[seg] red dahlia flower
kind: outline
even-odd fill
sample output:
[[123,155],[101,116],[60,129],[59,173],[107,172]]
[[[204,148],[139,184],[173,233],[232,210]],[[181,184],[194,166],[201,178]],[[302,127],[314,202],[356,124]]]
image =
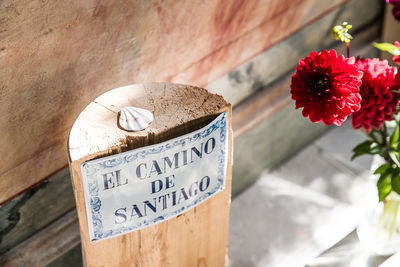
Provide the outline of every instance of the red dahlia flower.
[[[400,65],[400,54],[398,55],[393,56],[392,60],[396,62],[396,63]],[[400,48],[400,43],[397,41],[395,41],[394,44],[399,50]]]
[[393,6],[392,12],[394,17],[395,17],[395,19],[400,21],[400,0],[386,0],[386,2],[392,4]]
[[337,126],[341,125],[350,114],[359,110],[361,98],[359,94],[359,88],[361,84],[362,72],[359,70],[354,57],[346,58],[341,55],[338,57],[335,50],[324,50],[319,53],[315,52],[311,52],[308,57],[302,59],[297,67],[296,72],[292,77],[291,88],[292,99],[295,100],[296,109],[303,108],[302,113],[305,118],[307,115],[312,122],[318,122],[322,121],[327,125],[336,124]]
[[352,115],[352,126],[357,129],[362,127],[366,132],[370,132],[372,128],[380,129],[386,120],[387,121],[393,120],[393,114],[398,113],[396,108],[399,98],[399,94],[393,91],[399,89],[400,76],[395,77],[396,68],[390,66],[386,60],[382,61],[376,58],[370,59],[358,60],[357,62],[364,72],[360,93],[362,97],[361,106],[360,110]]

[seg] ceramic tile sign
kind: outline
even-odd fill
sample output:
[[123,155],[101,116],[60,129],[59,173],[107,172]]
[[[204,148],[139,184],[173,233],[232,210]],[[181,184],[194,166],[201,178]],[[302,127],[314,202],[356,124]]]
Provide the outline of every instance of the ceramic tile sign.
[[224,112],[209,124],[201,129],[165,142],[86,162],[81,165],[86,209],[88,221],[90,240],[93,242],[119,235],[153,225],[175,217],[187,211],[211,197],[225,188],[225,176],[226,178],[228,140],[227,133],[227,119],[228,113]]

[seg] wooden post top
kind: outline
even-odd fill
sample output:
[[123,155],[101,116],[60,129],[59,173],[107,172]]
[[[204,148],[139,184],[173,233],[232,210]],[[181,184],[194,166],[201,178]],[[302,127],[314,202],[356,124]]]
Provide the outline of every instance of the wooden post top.
[[[78,117],[71,130],[68,144],[69,158],[70,162],[88,160],[129,150],[153,143],[161,142],[166,139],[175,137],[174,132],[178,136],[185,133],[185,129],[177,129],[178,125],[183,125],[193,120],[203,119],[205,123],[209,121],[210,114],[217,114],[231,106],[221,96],[213,94],[202,88],[185,85],[166,83],[148,83],[131,85],[114,89],[103,94],[90,103]],[[118,113],[124,106],[132,106],[147,109],[154,114],[154,121],[144,130],[137,132],[129,132],[119,128],[117,123]],[[154,140],[148,140],[148,136],[154,136]],[[166,137],[165,132],[169,132]]]
[[[166,83],[151,83],[126,86],[106,92],[88,105],[79,116],[71,129],[68,146],[71,174],[80,226],[84,264],[88,267],[109,266],[156,266],[225,266],[227,246],[232,168],[232,151],[231,106],[221,96],[212,94],[204,89],[192,86]],[[81,166],[83,162],[166,141],[200,129],[212,122],[219,114],[228,111],[227,167],[224,189],[205,201],[178,216],[154,225],[93,243],[90,242],[87,210],[85,206],[84,187]],[[119,110],[127,106],[132,106],[149,110],[153,113],[154,119],[148,127],[138,132],[131,132],[121,129],[117,123]],[[194,182],[195,177],[185,175],[179,178],[181,184]],[[116,214],[106,213],[111,216]]]

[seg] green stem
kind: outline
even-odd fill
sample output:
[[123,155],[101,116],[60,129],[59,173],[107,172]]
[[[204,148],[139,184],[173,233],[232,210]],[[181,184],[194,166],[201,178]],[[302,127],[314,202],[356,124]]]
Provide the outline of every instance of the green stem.
[[381,133],[382,141],[382,146],[386,148],[387,146],[387,132],[386,134],[387,129],[385,123],[383,128],[381,128],[379,132]]
[[372,140],[381,146],[382,145],[373,134],[372,130],[371,132],[367,134]]
[[387,163],[392,164],[393,164],[389,154],[389,144],[387,141],[387,128],[385,124],[384,124],[383,128],[382,128],[378,131],[377,131],[381,137],[381,141],[380,142],[374,134],[374,129],[369,133],[367,135],[371,140],[375,142],[383,149],[383,153],[381,155],[385,160]]
[[387,128],[386,124],[383,124],[383,128],[381,128],[379,132],[381,133],[382,143],[382,148],[384,149],[384,153],[383,154],[385,159],[387,163],[391,164],[395,163],[390,159],[389,150],[390,152],[389,143],[387,141]]
[[378,226],[376,234],[380,236],[382,236],[388,240],[390,240],[396,230],[398,213],[399,211],[400,204],[397,200],[387,199],[384,203],[384,209],[383,213],[380,217],[379,219]]

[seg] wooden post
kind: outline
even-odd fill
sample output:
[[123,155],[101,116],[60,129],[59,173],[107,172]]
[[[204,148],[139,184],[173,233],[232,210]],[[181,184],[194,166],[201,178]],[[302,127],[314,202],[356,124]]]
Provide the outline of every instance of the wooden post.
[[[79,116],[71,130],[68,147],[71,173],[80,227],[84,262],[85,266],[164,266],[197,266],[218,267],[226,265],[231,182],[232,151],[231,106],[220,96],[212,94],[201,88],[190,86],[165,83],[151,83],[134,85],[118,88],[105,93],[89,104]],[[114,155],[159,143],[190,133],[208,125],[224,111],[227,116],[227,151],[225,188],[201,203],[179,215],[163,222],[95,242],[91,242],[89,225],[85,201],[84,190],[85,177],[82,173],[81,164],[96,159],[102,159],[107,156]],[[118,111],[125,106],[133,106],[150,110],[154,115],[154,121],[144,130],[137,132],[127,132],[117,126]],[[132,206],[120,211],[125,214],[116,219],[130,219]]]

